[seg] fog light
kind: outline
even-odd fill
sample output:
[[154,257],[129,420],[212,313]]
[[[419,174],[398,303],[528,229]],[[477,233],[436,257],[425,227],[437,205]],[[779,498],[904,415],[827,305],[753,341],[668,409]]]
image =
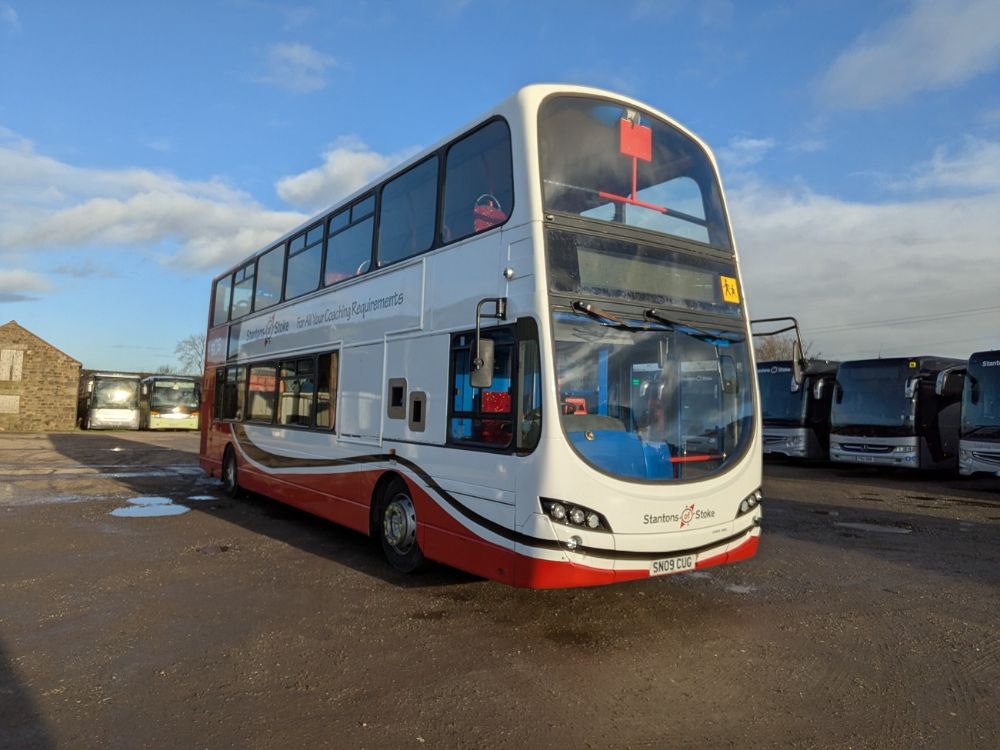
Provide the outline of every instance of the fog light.
[[585,520],[585,515],[584,511],[579,508],[573,507],[569,512],[569,518],[571,522],[577,525],[582,525]]
[[565,542],[567,549],[571,550],[575,550],[582,542],[581,537],[573,535]]
[[750,506],[748,501],[745,498],[741,503],[740,507],[740,511],[741,513],[745,513],[749,510]]
[[564,520],[567,514],[564,506],[559,503],[553,503],[550,508],[550,513],[553,519],[560,521]]
[[600,525],[600,518],[597,514],[593,512],[587,515],[586,522],[588,527],[592,529],[597,529]]

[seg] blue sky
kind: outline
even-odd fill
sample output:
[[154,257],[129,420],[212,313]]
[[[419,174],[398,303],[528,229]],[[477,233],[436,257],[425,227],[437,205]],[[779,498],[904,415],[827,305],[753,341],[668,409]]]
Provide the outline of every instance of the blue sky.
[[796,315],[814,352],[833,359],[928,353],[955,356],[1000,346],[1000,5],[996,0],[805,0],[783,3],[669,0],[538,2],[277,3],[260,0],[78,3],[0,0],[0,323],[13,319],[91,367],[152,370],[175,363],[175,343],[205,328],[210,280],[220,271],[412,153],[457,129],[523,85],[536,82],[575,82],[626,93],[668,113],[702,136],[716,152],[727,189],[752,316]]

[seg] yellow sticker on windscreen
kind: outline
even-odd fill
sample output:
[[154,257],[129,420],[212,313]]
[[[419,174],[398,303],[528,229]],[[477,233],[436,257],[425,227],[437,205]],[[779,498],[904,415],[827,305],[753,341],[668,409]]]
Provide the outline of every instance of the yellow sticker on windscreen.
[[737,304],[740,302],[740,298],[736,278],[725,276],[720,276],[722,295],[724,301]]

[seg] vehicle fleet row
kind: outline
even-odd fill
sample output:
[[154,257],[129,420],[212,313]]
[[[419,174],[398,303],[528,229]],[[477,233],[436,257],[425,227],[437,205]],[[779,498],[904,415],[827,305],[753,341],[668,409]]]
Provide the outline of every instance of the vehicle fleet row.
[[758,362],[757,367],[764,431],[764,454],[913,469],[958,470],[963,476],[984,473],[1000,475],[1000,350],[976,352],[968,360],[931,356],[918,356],[836,362],[810,359],[798,383],[795,378],[791,361]]

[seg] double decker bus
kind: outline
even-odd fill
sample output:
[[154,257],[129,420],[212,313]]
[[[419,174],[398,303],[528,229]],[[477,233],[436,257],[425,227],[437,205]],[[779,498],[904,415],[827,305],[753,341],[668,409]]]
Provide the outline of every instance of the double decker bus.
[[195,430],[199,429],[199,413],[201,397],[201,385],[199,380],[193,377],[173,375],[153,375],[142,379],[140,396],[140,430],[172,429]]
[[961,422],[959,456],[959,470],[962,475],[970,475],[978,473],[993,473],[1000,477],[1000,350],[975,352],[969,359],[962,397]]
[[929,356],[844,361],[838,368],[831,415],[830,458],[834,462],[870,464],[917,469],[953,469],[957,467],[961,397],[966,364],[963,360]]
[[793,376],[793,363],[789,360],[757,362],[757,375],[759,384],[763,427],[763,453],[812,460],[827,459],[829,454],[830,413],[838,362],[810,358],[802,375],[802,382],[797,382]]
[[761,512],[761,447],[752,351],[735,247],[714,157],[700,140],[662,113],[629,98],[590,88],[540,85],[524,88],[451,137],[444,139],[214,279],[207,339],[200,464],[232,494],[245,487],[375,537],[392,567],[409,573],[430,559],[509,585],[537,588],[603,584],[687,571],[751,557],[758,547]]
[[81,375],[78,392],[78,418],[82,429],[124,429],[137,430],[139,426],[139,413],[140,375],[133,373],[84,371]]

